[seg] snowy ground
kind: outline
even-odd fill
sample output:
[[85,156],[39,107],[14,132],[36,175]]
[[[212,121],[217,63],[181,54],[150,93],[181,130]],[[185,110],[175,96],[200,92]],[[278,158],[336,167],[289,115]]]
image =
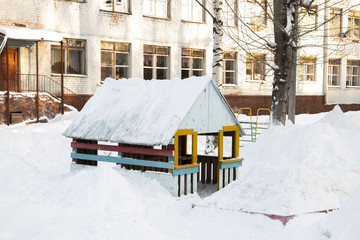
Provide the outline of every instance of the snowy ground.
[[[0,240],[17,239],[196,239],[340,239],[360,239],[360,191],[358,187],[360,182],[360,112],[351,112],[343,114],[338,108],[328,114],[297,115],[297,125],[272,128],[256,142],[240,150],[245,159],[244,165],[241,169],[241,178],[221,191],[202,199],[197,195],[175,198],[165,191],[158,182],[146,178],[137,172],[123,170],[111,164],[105,164],[70,173],[70,140],[61,135],[77,113],[73,112],[60,116],[46,124],[0,126]],[[239,210],[298,215],[284,227],[281,222],[272,220],[262,215],[244,213]],[[339,210],[329,214],[303,214],[309,212],[340,207]],[[192,208],[193,202],[199,206]]]

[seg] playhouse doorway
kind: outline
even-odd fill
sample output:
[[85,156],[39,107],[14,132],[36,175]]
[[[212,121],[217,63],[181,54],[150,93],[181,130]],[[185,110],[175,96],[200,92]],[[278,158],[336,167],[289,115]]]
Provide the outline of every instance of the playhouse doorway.
[[[9,90],[12,91],[18,92],[19,90],[19,84],[18,77],[19,73],[18,58],[18,48],[13,47],[9,47],[8,50],[9,72]],[[3,49],[3,50],[0,57],[1,61],[0,74],[0,91],[6,91],[7,89],[7,64],[6,49]]]

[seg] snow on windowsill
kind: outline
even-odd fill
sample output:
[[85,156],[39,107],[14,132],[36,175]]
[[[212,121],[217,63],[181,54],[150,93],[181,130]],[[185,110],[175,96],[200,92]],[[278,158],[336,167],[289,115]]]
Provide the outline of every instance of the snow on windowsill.
[[316,81],[299,81],[300,84],[316,84]]
[[[64,74],[64,77],[74,77],[85,78],[89,77],[87,75],[75,74]],[[62,74],[55,73],[51,73],[51,76],[58,77],[62,76],[60,75]]]
[[346,86],[346,88],[349,88],[360,89],[360,86]]
[[160,20],[170,21],[172,19],[168,17],[160,17],[148,15],[143,15],[143,17],[149,18],[153,19]]

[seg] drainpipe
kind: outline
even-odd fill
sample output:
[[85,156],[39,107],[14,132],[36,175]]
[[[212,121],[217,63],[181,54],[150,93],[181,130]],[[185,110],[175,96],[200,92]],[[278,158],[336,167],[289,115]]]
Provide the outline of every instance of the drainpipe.
[[325,1],[324,18],[324,27],[323,52],[323,86],[324,100],[324,104],[325,106],[328,102],[327,98],[328,96],[328,35],[329,30],[328,15],[329,10],[328,1]]
[[61,114],[64,114],[64,64],[63,47],[63,41],[61,41]]
[[39,122],[39,67],[38,50],[38,41],[36,41],[36,110],[37,118],[37,122]]
[[6,43],[6,68],[7,72],[6,76],[7,82],[7,125],[10,125],[10,88],[9,83],[10,85],[9,80],[9,63],[8,46],[8,40]]

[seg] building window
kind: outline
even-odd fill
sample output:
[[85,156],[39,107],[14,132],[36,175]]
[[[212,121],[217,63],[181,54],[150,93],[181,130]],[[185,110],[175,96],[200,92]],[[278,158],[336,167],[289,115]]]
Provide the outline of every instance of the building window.
[[315,81],[316,60],[316,58],[309,58],[301,57],[300,60],[300,81]]
[[103,10],[107,11],[118,12],[129,13],[129,0],[100,0],[100,9]]
[[252,80],[263,81],[265,78],[265,54],[251,54],[253,55],[247,54],[246,61],[246,80]]
[[[204,9],[194,0],[181,0],[181,19],[186,21],[199,22],[204,22]],[[202,1],[203,6],[204,4],[204,0],[199,0]]]
[[349,86],[360,86],[360,60],[347,60],[347,76],[346,85]]
[[182,79],[187,78],[193,76],[200,76],[204,75],[204,50],[183,48],[182,50],[182,54],[181,65],[182,63],[181,70],[181,77]]
[[145,16],[148,16],[162,18],[168,18],[169,16],[169,0],[144,0],[144,5],[143,12]]
[[[73,74],[86,75],[86,41],[77,39],[64,39],[63,53],[64,57],[64,74]],[[51,73],[61,73],[61,49],[59,44],[57,45],[51,45]]]
[[125,43],[101,42],[101,81],[104,81],[107,77],[116,78],[114,79],[129,78],[129,64],[130,44]]
[[247,13],[247,24],[251,26],[253,30],[261,30],[261,26],[266,26],[267,22],[267,1],[265,0],[248,0],[247,2],[251,4],[249,8],[248,6]]
[[143,74],[145,80],[158,79],[165,79],[169,78],[169,56],[170,48],[161,46],[144,45],[144,70]]
[[223,15],[224,23],[226,26],[230,26],[232,27],[237,26],[238,5],[238,1],[236,0],[228,0],[223,2]]
[[348,34],[349,38],[356,39],[360,39],[360,12],[353,11],[349,11],[348,26]]
[[317,6],[312,6],[308,9],[304,8],[301,8],[300,12],[299,19],[300,30],[303,32],[313,31],[316,30],[317,26]]
[[236,53],[234,52],[224,52],[224,59],[223,57],[224,63],[224,83],[227,84],[236,84]]
[[340,84],[340,59],[329,59],[328,70],[328,85],[331,86],[339,86]]
[[341,37],[342,33],[342,9],[336,8],[330,8],[330,36],[333,37]]

